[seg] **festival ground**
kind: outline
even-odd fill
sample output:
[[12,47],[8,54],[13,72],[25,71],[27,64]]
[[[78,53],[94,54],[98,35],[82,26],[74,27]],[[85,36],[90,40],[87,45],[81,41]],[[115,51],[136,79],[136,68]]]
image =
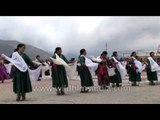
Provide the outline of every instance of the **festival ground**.
[[80,93],[80,82],[77,77],[74,78],[78,80],[69,80],[69,88],[66,89],[66,95],[62,96],[57,96],[56,93],[55,89],[51,88],[52,82],[50,78],[45,78],[41,80],[43,81],[36,81],[36,82],[32,84],[33,88],[33,92],[27,94],[27,100],[25,101],[16,102],[16,95],[13,93],[12,88],[12,80],[7,80],[4,84],[0,83],[0,104],[160,104],[160,96],[159,92],[160,90],[160,86],[159,82],[154,86],[150,86],[148,85],[148,81],[146,81],[146,76],[144,72],[142,75],[142,82],[141,82],[139,87],[131,87],[130,83],[127,79],[123,80],[123,87],[119,88],[114,88],[110,87],[108,90],[103,90],[103,91],[98,87],[96,78],[94,75],[94,86],[89,93]]

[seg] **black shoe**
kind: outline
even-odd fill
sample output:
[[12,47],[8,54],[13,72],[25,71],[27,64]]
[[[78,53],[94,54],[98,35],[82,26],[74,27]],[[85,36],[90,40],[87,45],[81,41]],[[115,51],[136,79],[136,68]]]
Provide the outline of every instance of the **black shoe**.
[[80,93],[84,93],[85,92],[84,88],[81,88],[81,89]]
[[132,82],[131,86],[137,86],[137,83],[136,82]]
[[60,91],[57,91],[57,95],[61,95]]
[[155,85],[155,83],[153,81],[148,84],[150,85]]
[[41,79],[36,80],[39,81],[41,81]]
[[64,88],[61,88],[61,95],[65,95]]
[[136,86],[136,84],[134,83],[132,84],[130,85],[132,86]]
[[61,90],[61,95],[65,95],[65,94],[64,90]]
[[115,87],[115,84],[112,84],[112,87]]
[[4,80],[2,80],[2,83],[4,83]]
[[82,88],[81,91],[81,93],[88,93],[89,91],[89,89],[86,90],[86,88]]
[[104,89],[108,89],[108,87],[106,85]]
[[81,90],[80,93],[84,93],[86,92]]
[[102,88],[101,86],[101,91],[103,89],[104,90],[109,88],[107,86],[103,86]]
[[89,91],[89,89],[86,90],[85,88],[85,93],[88,93]]
[[116,83],[116,87],[120,87],[123,86],[118,83]]
[[19,94],[17,94],[17,98],[16,101],[20,101],[21,97],[21,95]]
[[22,95],[22,101],[25,101],[26,99],[26,94],[24,92]]

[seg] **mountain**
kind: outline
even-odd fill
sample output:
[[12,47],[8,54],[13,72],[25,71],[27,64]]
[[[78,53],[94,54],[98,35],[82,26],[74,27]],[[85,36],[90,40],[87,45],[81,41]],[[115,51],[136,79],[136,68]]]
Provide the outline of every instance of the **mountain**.
[[[34,47],[35,46],[25,44],[26,46],[26,48],[25,53],[32,59],[36,59],[34,58],[38,55],[40,55],[41,59],[50,59],[48,58],[52,56],[52,54],[41,49]],[[5,40],[0,40],[0,54],[4,53],[5,55],[10,56],[13,52],[15,48],[16,48],[18,44],[19,44],[21,43],[17,41]]]

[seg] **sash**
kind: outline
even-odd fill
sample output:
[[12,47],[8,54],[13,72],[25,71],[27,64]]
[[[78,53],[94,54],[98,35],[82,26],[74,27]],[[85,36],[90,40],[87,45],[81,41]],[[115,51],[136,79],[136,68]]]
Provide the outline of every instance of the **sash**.
[[2,54],[3,57],[5,57],[5,59],[12,63],[16,68],[22,72],[27,72],[28,70],[31,81],[35,81],[38,80],[40,73],[41,69],[42,69],[40,65],[37,69],[33,70],[30,70],[24,60],[19,54],[18,52],[14,52],[12,55],[12,58],[7,57],[6,55]]
[[56,55],[56,59],[51,57],[50,58],[53,62],[54,64],[59,65],[63,65],[66,71],[67,75],[69,78],[70,79],[72,79],[76,71],[77,63],[77,62],[70,64],[68,64],[61,58],[56,54],[54,55]]
[[91,56],[89,57],[92,61],[100,63],[102,60],[102,58],[101,60],[99,55],[96,59],[94,56]]
[[135,65],[138,69],[137,68],[137,72],[141,73],[145,68],[145,65],[141,65],[143,64],[134,57],[132,57],[134,61]]
[[92,62],[92,60],[83,55],[80,55],[85,57],[85,63],[89,70],[92,75],[94,75],[96,70],[97,70],[98,66],[98,63],[96,63]]
[[26,72],[28,70],[28,66],[27,65],[23,59],[19,54],[18,52],[14,52],[12,55],[12,58],[10,58],[3,54],[1,55],[5,57],[5,59],[12,63],[13,63],[14,66],[22,72]]
[[152,57],[148,57],[148,59],[150,63],[151,67],[151,71],[154,72],[156,71],[158,79],[159,82],[160,80],[160,66],[154,61]]
[[152,57],[148,57],[148,59],[150,63],[151,67],[151,71],[153,72],[157,71],[160,71],[160,66],[154,61]]
[[118,63],[117,65],[116,63],[116,66],[121,75],[121,78],[124,79],[127,74],[127,72],[124,66],[118,61],[116,61],[118,60],[114,58],[116,57],[112,57],[114,61]]

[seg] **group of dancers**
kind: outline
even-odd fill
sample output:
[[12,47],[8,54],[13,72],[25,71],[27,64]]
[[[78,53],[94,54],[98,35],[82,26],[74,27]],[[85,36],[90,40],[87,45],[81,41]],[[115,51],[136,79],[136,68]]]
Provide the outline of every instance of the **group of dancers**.
[[[124,79],[128,74],[129,78],[129,82],[130,80],[132,82],[131,86],[138,86],[137,82],[141,82],[141,75],[142,71],[146,70],[147,74],[147,78],[150,82],[149,81],[149,85],[155,85],[154,81],[158,81],[158,77],[157,73],[159,70],[159,66],[154,59],[154,52],[151,52],[146,62],[143,63],[139,61],[136,52],[132,52],[130,58],[123,61],[123,62],[118,59],[118,54],[115,50],[113,53],[111,59],[107,56],[107,51],[103,51],[99,57],[95,60],[91,59],[93,63],[94,70],[93,71],[97,73],[98,79],[98,84],[101,88],[102,89],[108,89],[111,83],[112,88],[113,87],[121,87],[122,85],[122,79]],[[29,73],[28,65],[30,69],[31,68],[37,68],[37,64],[36,64],[24,53],[25,49],[25,44],[19,44],[18,43],[17,48],[13,54],[12,55],[12,60],[8,59],[3,53],[0,57],[0,60],[9,60],[9,62],[13,62],[13,66],[12,70],[14,71],[13,82],[13,91],[17,94],[17,98],[16,101],[22,101],[26,100],[26,94],[32,91],[31,78],[29,75],[30,71]],[[94,82],[93,82],[91,70],[91,66],[89,66],[87,55],[87,51],[85,49],[81,49],[80,54],[78,60],[78,70],[77,68],[81,81],[81,93],[88,93],[89,91],[88,87],[90,87],[94,86]],[[52,75],[51,73],[52,81],[52,87],[56,88],[56,91],[57,95],[65,95],[65,91],[64,89],[68,87],[68,81],[67,72],[65,66],[52,61],[51,63],[52,69],[51,67]],[[62,53],[62,49],[59,47],[57,47],[52,58],[56,60],[56,57],[59,57],[63,62],[67,64],[71,63],[75,63],[75,60],[72,60],[68,61],[64,55]],[[3,72],[4,71],[0,71],[0,75],[0,79],[4,79],[2,74]],[[12,61],[16,60],[21,61],[21,65],[20,63],[16,64],[17,63]],[[0,70],[1,70],[2,67],[0,62]]]

